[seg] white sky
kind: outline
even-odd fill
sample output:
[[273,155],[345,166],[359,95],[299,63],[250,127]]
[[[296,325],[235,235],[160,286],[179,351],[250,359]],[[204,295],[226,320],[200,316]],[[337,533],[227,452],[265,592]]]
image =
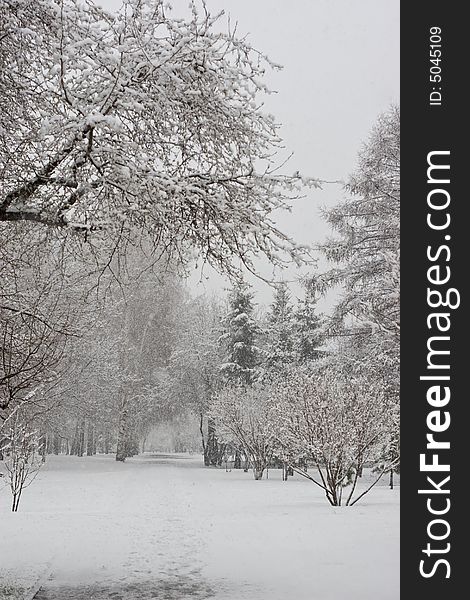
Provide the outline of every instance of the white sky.
[[[266,83],[278,93],[268,97],[265,105],[282,125],[281,134],[289,151],[295,153],[287,168],[289,174],[299,169],[303,174],[328,180],[346,179],[355,166],[356,155],[378,115],[392,103],[399,101],[399,0],[265,0],[207,0],[208,8],[214,13],[223,9],[238,26],[239,34],[249,34],[250,42],[284,67],[283,71],[268,73]],[[309,191],[307,198],[296,203],[291,214],[282,217],[281,228],[300,242],[314,245],[328,234],[328,228],[319,215],[319,206],[335,204],[343,195],[340,187],[333,185],[320,190]],[[192,287],[196,293],[218,290],[226,285],[220,277],[211,274],[208,280],[198,284],[199,277],[194,277]],[[271,289],[265,284],[254,279],[258,302],[270,302]],[[102,0],[96,2],[109,9],[120,7],[120,0]],[[172,4],[178,13],[186,9],[188,1],[174,0]],[[295,278],[297,274],[293,269],[286,274],[287,279]],[[264,273],[269,275],[269,269],[264,268]]]

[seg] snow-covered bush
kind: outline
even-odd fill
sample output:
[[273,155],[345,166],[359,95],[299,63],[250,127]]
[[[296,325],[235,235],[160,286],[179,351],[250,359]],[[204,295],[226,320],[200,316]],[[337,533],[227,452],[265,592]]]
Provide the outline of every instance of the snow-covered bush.
[[275,450],[275,439],[272,422],[273,412],[270,400],[270,390],[260,383],[255,383],[251,386],[236,385],[225,388],[214,396],[210,413],[216,424],[219,437],[223,440],[241,449],[251,463],[255,480],[260,480],[265,470],[269,465]]
[[17,512],[23,490],[33,482],[43,462],[41,452],[41,443],[38,434],[25,417],[21,410],[17,410],[12,414],[7,423],[2,429],[1,435],[3,439],[2,447],[4,474],[12,495],[12,511]]
[[[370,380],[345,357],[340,360],[312,369],[292,369],[287,376],[275,382],[272,387],[271,400],[276,416],[273,420],[282,458],[288,462],[296,472],[310,480],[324,490],[327,499],[333,506],[352,505],[373,487],[390,465],[383,465],[371,487],[354,497],[358,480],[364,466],[377,464],[383,456],[383,447],[391,437],[390,424],[390,408],[380,385]],[[306,462],[315,468],[314,474],[299,465]]]

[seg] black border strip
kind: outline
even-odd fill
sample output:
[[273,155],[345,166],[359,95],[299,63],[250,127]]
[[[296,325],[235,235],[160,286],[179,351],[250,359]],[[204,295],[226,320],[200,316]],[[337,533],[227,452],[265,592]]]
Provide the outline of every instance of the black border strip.
[[[465,465],[469,435],[464,409],[469,400],[463,386],[464,370],[470,368],[467,364],[465,307],[467,281],[470,276],[470,252],[466,243],[470,236],[465,218],[466,208],[470,202],[464,184],[468,151],[465,146],[469,125],[464,103],[468,104],[464,90],[469,70],[463,51],[465,41],[470,38],[470,28],[463,15],[463,3],[429,1],[422,3],[401,2],[401,234],[402,238],[401,291],[403,333],[401,353],[402,374],[401,387],[402,458],[401,473],[401,595],[403,599],[458,599],[466,588],[467,560],[464,545],[467,520],[464,516],[467,502],[464,486],[469,477]],[[434,309],[428,305],[428,288],[440,290],[443,296],[452,287],[460,293],[460,307],[453,309],[442,306]],[[451,420],[449,428],[433,435],[435,440],[450,441],[450,449],[430,450],[426,448],[429,427],[444,427],[448,412]],[[428,465],[436,452],[439,464],[450,464],[450,472],[420,470],[420,456],[424,452]],[[432,155],[430,161],[450,165],[450,171],[436,169],[430,172],[430,183],[427,176],[429,152],[449,150],[450,155]],[[438,332],[436,318],[427,319],[432,312],[448,313],[450,324],[449,332]],[[429,337],[441,335],[451,339],[431,341],[431,347],[450,350],[450,354],[428,356]],[[428,207],[428,194],[432,189],[441,190],[431,194],[431,202],[446,204],[447,193],[451,199],[448,208],[435,210]],[[430,211],[435,224],[444,223],[448,212],[451,221],[447,229],[433,229],[426,223]],[[450,402],[438,404],[445,386],[450,387]],[[450,381],[420,380],[420,376],[450,376]],[[443,279],[449,272],[450,278],[448,283],[430,284],[428,276]],[[437,400],[432,407],[426,394],[431,386],[440,386],[431,398]],[[441,49],[441,60],[432,63],[430,53]],[[440,48],[437,36],[431,39],[431,27],[440,28]],[[450,365],[449,369],[429,368],[428,357],[433,364]],[[430,515],[429,508],[438,511],[449,510],[441,515]],[[419,489],[436,489],[436,493],[418,493]],[[439,74],[443,80],[433,82],[429,79]],[[450,303],[455,303],[458,293],[452,293]],[[444,327],[448,320],[444,316],[439,324]],[[428,269],[436,264],[439,268],[428,273]],[[434,536],[443,540],[431,540],[429,532]],[[436,486],[449,492],[438,493]],[[430,523],[438,518],[450,525],[440,522]],[[427,416],[438,409],[438,415]],[[431,301],[439,300],[435,293]],[[434,478],[434,485],[426,479]]]

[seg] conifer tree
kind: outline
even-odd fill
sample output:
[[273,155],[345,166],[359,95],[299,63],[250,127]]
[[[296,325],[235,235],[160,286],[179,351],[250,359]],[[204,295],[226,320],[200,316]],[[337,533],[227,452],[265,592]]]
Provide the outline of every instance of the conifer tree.
[[294,317],[294,312],[289,293],[286,283],[283,282],[277,286],[271,306],[268,314],[266,326],[265,363],[267,371],[276,371],[293,362],[295,358],[294,348],[295,344]]
[[259,332],[259,328],[254,317],[253,295],[248,284],[243,282],[236,284],[229,294],[229,302],[228,311],[224,320],[224,332],[221,339],[226,351],[226,361],[221,366],[221,372],[224,379],[227,383],[249,385],[256,379],[256,369],[258,365],[258,350],[256,344],[256,339]]
[[[248,284],[240,282],[234,286],[229,295],[228,311],[224,320],[224,332],[220,339],[225,346],[226,360],[221,366],[221,372],[224,382],[230,386],[249,386],[254,382],[258,375],[257,371],[259,363],[259,354],[256,342],[259,332],[259,327],[254,317],[253,295]],[[235,448],[235,455],[234,468],[241,468],[241,448]],[[248,471],[248,457],[244,469]],[[245,449],[244,449],[245,456],[249,457]]]
[[320,316],[317,311],[317,292],[315,282],[315,278],[305,278],[303,282],[304,294],[303,298],[299,299],[294,315],[295,347],[296,361],[301,364],[320,358],[325,353],[319,349],[325,339],[322,330],[322,321]]

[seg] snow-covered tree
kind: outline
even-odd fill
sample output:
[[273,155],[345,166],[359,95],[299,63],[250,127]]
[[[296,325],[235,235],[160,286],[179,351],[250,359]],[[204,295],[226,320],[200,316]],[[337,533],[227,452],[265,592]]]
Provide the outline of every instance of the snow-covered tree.
[[[180,407],[198,415],[201,438],[204,455],[204,462],[206,466],[214,466],[221,463],[223,449],[218,442],[213,419],[207,415],[212,396],[220,386],[221,380],[219,367],[221,359],[221,350],[219,340],[221,324],[220,319],[220,310],[214,301],[210,302],[202,296],[185,303],[181,308],[178,337],[176,344],[171,356],[168,369],[169,375],[167,392]],[[206,424],[207,432],[203,432]]]
[[164,395],[167,369],[177,336],[177,307],[181,300],[182,288],[176,280],[150,272],[135,285],[127,298],[122,301],[118,319],[113,325],[117,330],[117,335],[122,335],[122,345],[119,350],[119,367],[121,384],[119,393],[120,407],[116,460],[122,461],[139,451],[139,437],[146,436],[146,425],[151,426],[155,421],[156,415],[166,402]]
[[379,473],[384,472],[389,474],[389,485],[390,489],[394,489],[394,474],[400,474],[400,460],[401,456],[400,445],[400,408],[398,398],[391,402],[388,428],[388,434],[382,441],[382,447],[379,461],[373,471]]
[[73,245],[65,245],[62,240],[46,230],[33,230],[29,225],[11,224],[8,232],[0,222],[0,420],[8,414],[8,409],[32,397],[37,392],[55,384],[66,363],[67,349],[72,340],[83,333],[85,326],[99,309],[100,301],[99,295],[90,304],[88,271],[76,259]]
[[[282,459],[289,462],[294,470],[324,490],[328,502],[333,506],[352,505],[371,489],[384,473],[395,464],[393,460],[380,468],[376,478],[369,488],[355,495],[358,479],[365,464],[378,465],[381,461],[381,448],[385,440],[393,434],[390,425],[391,406],[387,403],[380,385],[370,380],[360,365],[356,365],[348,356],[339,356],[314,369],[294,368],[289,375],[273,383],[271,397],[277,413],[274,423]],[[305,461],[316,470],[316,474],[299,467],[299,460]]]
[[247,283],[236,283],[229,294],[227,313],[223,319],[223,333],[220,339],[225,351],[225,360],[220,368],[223,379],[230,384],[241,384],[250,385],[256,378],[256,370],[259,363],[259,351],[257,345],[257,337],[260,330],[254,314],[253,294]]
[[[183,295],[181,284],[172,276],[153,270],[132,272],[132,257],[128,257],[129,285],[109,289],[105,309],[96,315],[94,324],[71,344],[67,377],[60,378],[53,402],[46,403],[44,414],[40,419],[49,440],[48,449],[53,451],[63,451],[80,456],[115,451],[120,461],[141,451],[151,430],[159,420],[175,412],[172,404],[175,399],[167,394],[167,367],[179,332],[178,317]],[[51,445],[54,439],[55,450]]]
[[2,429],[1,436],[4,473],[12,495],[12,511],[17,512],[23,491],[33,482],[43,462],[41,454],[41,442],[38,433],[30,419],[26,415],[25,410],[17,409],[9,415],[7,422]]
[[[380,385],[385,403],[398,405],[400,340],[400,282],[399,273],[400,251],[400,114],[399,107],[393,106],[380,116],[368,140],[359,154],[357,170],[350,178],[347,187],[348,197],[332,209],[325,212],[326,219],[338,235],[335,239],[330,239],[320,248],[328,260],[336,266],[317,279],[319,286],[325,289],[339,285],[341,297],[336,306],[329,333],[342,337],[341,347],[366,368],[371,385]],[[395,448],[399,448],[398,428],[396,427]]]
[[272,424],[273,408],[269,398],[270,390],[264,386],[260,381],[250,386],[236,385],[224,388],[214,396],[211,407],[211,414],[216,423],[220,436],[232,445],[241,447],[247,455],[251,464],[255,480],[260,480],[268,467],[275,450],[276,441]]
[[299,260],[304,252],[277,229],[271,214],[298,195],[301,177],[278,176],[274,162],[279,140],[275,119],[262,111],[263,95],[269,92],[263,80],[266,69],[278,67],[234,31],[222,32],[204,5],[199,14],[194,3],[190,18],[173,18],[164,0],[125,0],[117,14],[108,13],[91,1],[67,0],[0,0],[1,29],[0,36],[0,222],[24,221],[82,232],[88,243],[106,236],[116,247],[139,230],[150,236],[157,251],[185,261],[187,247],[196,248],[204,260],[225,271],[233,271],[233,256],[253,270],[252,258],[261,253],[277,264],[285,258]]
[[347,327],[350,333],[365,334],[377,331],[393,340],[397,349],[400,329],[399,311],[400,191],[400,115],[398,107],[393,106],[389,111],[380,116],[368,140],[359,155],[357,172],[350,177],[347,188],[350,195],[335,207],[324,212],[327,221],[340,237],[326,241],[319,249],[337,266],[318,279],[324,287],[342,286],[342,296],[336,307],[334,331]]
[[302,364],[316,360],[324,355],[324,351],[320,350],[325,338],[322,318],[317,311],[317,306],[318,296],[315,278],[312,277],[303,279],[302,284],[304,295],[298,300],[294,315],[294,347],[296,362]]
[[[257,343],[259,327],[254,315],[253,294],[247,282],[237,282],[230,291],[228,301],[228,309],[223,320],[223,333],[220,338],[225,355],[225,361],[219,366],[223,384],[228,387],[235,386],[249,387],[257,379],[259,374],[258,369],[260,361],[259,350]],[[241,468],[242,454],[245,454],[245,470],[248,469],[249,452],[237,443],[233,448],[235,453],[234,468]]]
[[296,333],[294,329],[294,312],[287,285],[288,284],[282,283],[276,286],[273,301],[268,311],[264,332],[264,345],[263,349],[264,367],[267,372],[279,371],[284,368],[295,360],[295,355]]
[[273,301],[264,320],[261,337],[264,377],[267,377],[294,364],[303,364],[316,360],[325,354],[321,347],[325,338],[322,319],[317,310],[318,295],[314,276],[302,280],[303,295],[297,299],[297,304],[293,305],[288,287],[286,283],[276,285]]

